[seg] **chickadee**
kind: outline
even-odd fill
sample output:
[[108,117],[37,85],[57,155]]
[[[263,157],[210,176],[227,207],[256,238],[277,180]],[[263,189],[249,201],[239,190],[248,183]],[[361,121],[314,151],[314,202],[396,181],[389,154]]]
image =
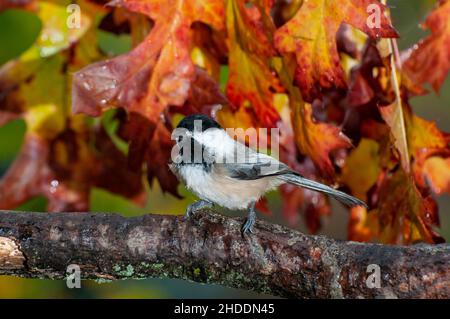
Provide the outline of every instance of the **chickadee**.
[[185,218],[188,218],[198,210],[206,207],[210,208],[215,204],[233,210],[248,210],[247,218],[242,227],[243,233],[252,232],[252,228],[256,220],[255,204],[265,193],[285,183],[303,187],[330,195],[348,206],[355,206],[359,205],[367,207],[364,202],[354,197],[325,185],[305,178],[291,169],[285,164],[268,155],[257,152],[230,137],[224,129],[214,120],[204,115],[196,114],[185,117],[179,124],[172,137],[176,140],[176,146],[173,151],[172,156],[173,161],[169,165],[170,169],[200,200],[190,205],[186,211]]

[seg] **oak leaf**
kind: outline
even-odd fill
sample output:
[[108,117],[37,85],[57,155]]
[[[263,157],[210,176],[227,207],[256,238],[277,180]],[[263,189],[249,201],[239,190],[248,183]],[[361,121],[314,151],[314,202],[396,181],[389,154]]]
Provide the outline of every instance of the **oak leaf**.
[[269,39],[269,35],[267,34],[270,30],[265,29],[262,21],[264,12],[260,12],[255,5],[248,7],[243,0],[233,1],[229,0],[227,4],[226,16],[229,41],[229,77],[226,90],[229,99],[237,108],[251,108],[254,113],[259,124],[255,127],[264,127],[268,128],[275,127],[280,119],[280,116],[274,106],[274,94],[283,91],[282,87],[274,72],[270,68],[270,58],[276,54],[275,49]]
[[221,28],[221,17],[223,13],[223,8],[220,1],[209,1],[205,2],[184,0],[172,0],[165,2],[146,0],[117,0],[109,4],[119,6],[131,11],[146,14],[155,21],[155,25],[143,42],[130,52],[112,59],[93,64],[74,74],[73,95],[73,109],[76,113],[81,112],[98,117],[105,109],[113,107],[123,107],[132,112],[140,113],[151,121],[156,122],[164,109],[170,105],[180,106],[184,104],[187,98],[191,83],[195,76],[195,68],[190,56],[190,50],[191,24],[196,21],[209,23],[215,27]]
[[324,175],[330,178],[334,173],[334,167],[330,159],[330,153],[342,148],[349,148],[351,144],[350,140],[344,135],[338,127],[328,123],[317,122],[313,117],[312,105],[304,102],[298,88],[292,84],[292,76],[289,70],[289,61],[281,60],[276,60],[276,69],[283,84],[289,93],[289,101],[291,112],[291,118],[296,144],[301,153],[309,156]]
[[[336,43],[336,35],[342,23],[347,23],[359,29],[374,38],[392,38],[398,36],[386,15],[384,6],[378,1],[372,0],[347,0],[343,1],[325,0],[310,0],[303,2],[301,7],[292,19],[276,31],[274,40],[276,46],[281,52],[295,54],[297,62],[295,80],[300,89],[305,101],[312,103],[315,98],[320,98],[323,90],[333,88],[346,88],[346,80],[345,75],[340,65],[340,61]],[[378,15],[379,25],[370,26],[371,14]]]
[[450,0],[440,0],[437,6],[427,18],[422,27],[431,31],[431,35],[421,41],[413,50],[410,56],[404,63],[404,70],[408,77],[414,82],[418,84],[422,84],[426,82],[430,83],[435,91],[439,91],[450,69]]

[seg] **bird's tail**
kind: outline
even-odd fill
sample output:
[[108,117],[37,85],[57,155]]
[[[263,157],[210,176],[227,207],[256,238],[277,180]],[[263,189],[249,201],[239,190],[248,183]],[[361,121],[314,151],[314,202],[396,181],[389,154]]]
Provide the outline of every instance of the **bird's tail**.
[[285,174],[277,177],[288,183],[299,186],[309,189],[327,194],[335,198],[344,204],[351,207],[356,206],[363,206],[367,208],[367,206],[365,202],[343,192],[332,188],[326,185],[305,178],[299,175],[293,174]]

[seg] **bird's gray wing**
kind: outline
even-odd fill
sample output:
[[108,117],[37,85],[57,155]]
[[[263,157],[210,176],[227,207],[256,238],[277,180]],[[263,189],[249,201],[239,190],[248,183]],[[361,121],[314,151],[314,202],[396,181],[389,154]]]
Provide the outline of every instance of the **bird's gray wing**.
[[271,176],[284,175],[282,174],[293,173],[293,171],[286,165],[267,155],[262,154],[258,153],[255,153],[250,156],[249,160],[243,162],[229,163],[215,164],[216,168],[221,169],[223,173],[232,178],[243,180],[254,180]]

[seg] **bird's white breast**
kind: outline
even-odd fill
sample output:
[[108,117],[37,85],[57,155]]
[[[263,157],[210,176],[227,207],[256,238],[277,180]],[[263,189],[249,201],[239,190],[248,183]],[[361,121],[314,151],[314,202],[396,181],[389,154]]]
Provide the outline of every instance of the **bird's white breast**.
[[200,165],[186,165],[179,168],[179,173],[185,182],[186,186],[201,199],[205,199],[228,209],[247,209],[251,203],[257,201],[268,190],[276,186],[272,184],[272,179],[268,178],[253,180],[241,180],[232,178],[216,173],[214,167],[208,172]]

